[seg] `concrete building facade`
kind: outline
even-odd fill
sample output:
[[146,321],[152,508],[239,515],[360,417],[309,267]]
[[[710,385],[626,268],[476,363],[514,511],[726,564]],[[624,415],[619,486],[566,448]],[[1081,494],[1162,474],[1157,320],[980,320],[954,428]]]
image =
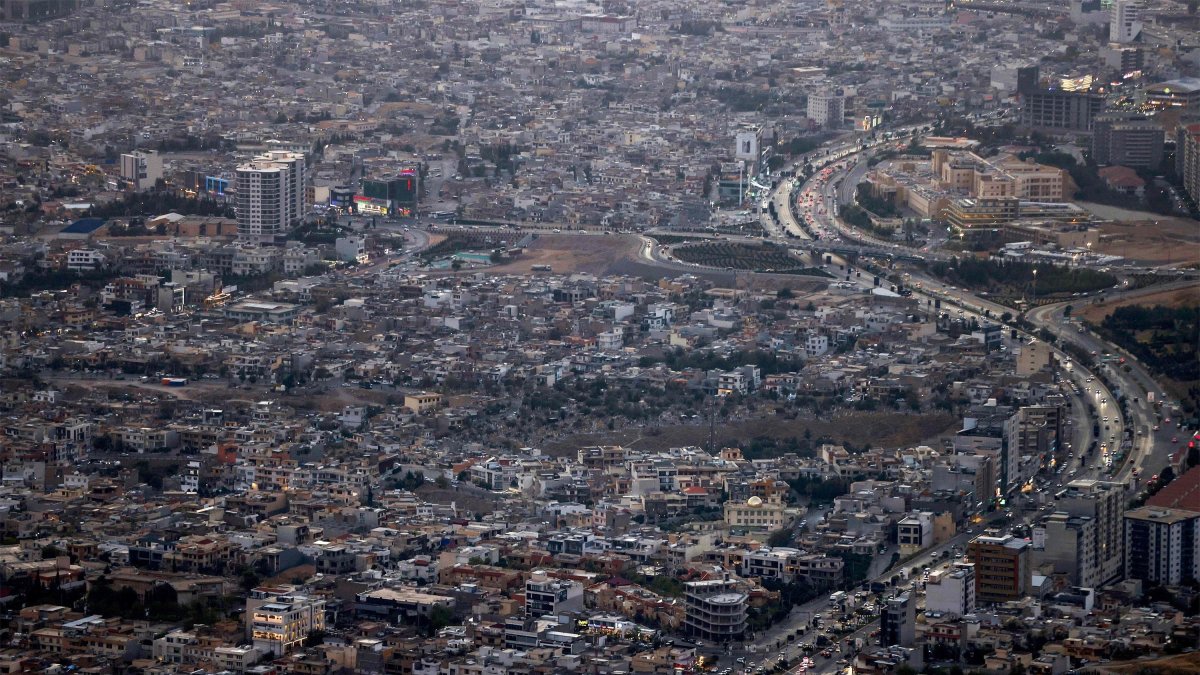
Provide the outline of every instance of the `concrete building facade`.
[[1161,165],[1164,152],[1164,133],[1160,124],[1144,116],[1117,114],[1104,114],[1097,118],[1093,127],[1092,150],[1093,159],[1099,164],[1117,165],[1133,168],[1155,169]]
[[956,562],[951,570],[938,570],[932,573],[926,583],[926,610],[946,613],[961,617],[975,613],[976,597],[976,582],[975,567],[973,563]]
[[1111,42],[1125,44],[1133,42],[1142,34],[1142,23],[1141,19],[1142,9],[1141,0],[1113,0],[1110,10],[1109,37]]
[[833,93],[813,93],[808,96],[806,112],[807,117],[821,128],[832,129],[840,128],[843,122],[845,113],[845,98]]
[[136,191],[143,191],[153,188],[163,177],[163,159],[155,150],[146,151],[138,150],[131,153],[122,154],[120,158],[121,177],[130,188]]
[[976,602],[997,603],[1019,599],[1029,590],[1031,579],[1030,548],[1029,542],[1009,535],[998,536],[980,535],[968,544],[968,558],[976,567]]
[[1125,512],[1125,562],[1126,578],[1154,584],[1175,585],[1200,579],[1200,513],[1185,510],[1154,507],[1143,507]]
[[307,172],[304,156],[298,153],[282,152],[271,152],[256,158],[247,164],[236,167],[238,238],[256,241],[270,241],[285,234],[292,224],[306,215]]
[[1071,481],[1068,485],[1068,490],[1060,496],[1057,502],[1057,509],[1072,516],[1090,518],[1096,523],[1092,531],[1094,540],[1091,546],[1096,558],[1095,585],[1103,585],[1119,579],[1122,571],[1125,545],[1123,516],[1124,504],[1124,486],[1119,483],[1087,479]]
[[906,647],[911,646],[915,639],[916,611],[916,600],[909,592],[885,600],[880,615],[880,633],[881,645],[885,647],[897,646]]
[[691,582],[685,583],[685,630],[688,635],[716,642],[723,642],[740,639],[744,633],[747,619],[748,595],[739,590],[735,582],[731,580],[715,579]]

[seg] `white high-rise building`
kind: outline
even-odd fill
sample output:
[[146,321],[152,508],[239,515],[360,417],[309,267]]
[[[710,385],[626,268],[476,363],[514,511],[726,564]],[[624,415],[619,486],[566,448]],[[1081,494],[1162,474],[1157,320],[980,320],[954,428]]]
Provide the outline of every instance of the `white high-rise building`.
[[1142,31],[1141,12],[1142,8],[1141,0],[1113,0],[1110,11],[1110,41],[1117,43],[1129,43],[1135,41]]
[[749,596],[740,589],[738,582],[727,579],[708,579],[699,581],[685,582],[685,617],[684,630],[688,635],[715,642],[724,642],[741,639],[745,632]]
[[238,167],[236,171],[238,232],[239,238],[259,241],[270,240],[277,236],[285,234],[292,223],[304,217],[307,212],[307,175],[304,154],[273,151],[255,158],[249,163]]
[[283,151],[271,151],[263,155],[259,159],[289,168],[289,181],[287,185],[286,198],[289,202],[293,220],[303,218],[308,212],[307,183],[308,179],[306,159],[304,154],[300,153]]
[[290,220],[290,201],[285,198],[290,181],[289,168],[268,163],[255,162],[240,166],[236,169],[238,238],[258,240],[269,239],[285,232]]
[[830,93],[813,93],[808,96],[806,112],[807,117],[822,128],[831,129],[840,128],[843,124],[845,112],[845,104],[844,97]]
[[138,150],[131,153],[121,155],[121,177],[136,191],[143,191],[154,187],[159,179],[163,178],[163,159],[155,150],[145,151]]

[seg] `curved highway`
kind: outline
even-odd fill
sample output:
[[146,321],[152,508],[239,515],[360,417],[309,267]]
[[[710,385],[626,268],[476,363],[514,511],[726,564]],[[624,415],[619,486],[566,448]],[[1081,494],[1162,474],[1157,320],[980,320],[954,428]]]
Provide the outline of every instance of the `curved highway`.
[[[1161,403],[1167,395],[1138,360],[1088,331],[1067,323],[1063,312],[1069,301],[1031,309],[1025,317],[1036,327],[1046,329],[1062,343],[1070,343],[1092,354],[1096,361],[1093,373],[1055,345],[1053,352],[1066,371],[1062,389],[1071,406],[1068,440],[1058,451],[1047,488],[1079,477],[1123,482],[1132,491],[1137,491],[1148,474],[1161,472],[1171,449],[1176,427],[1147,398],[1149,392]],[[764,226],[772,237],[805,240],[796,247],[820,251],[855,250],[862,255],[887,255],[900,260],[896,245],[847,227],[836,214],[839,205],[848,201],[865,166],[864,155],[887,140],[849,150],[844,146],[834,147],[822,168],[849,156],[852,160],[837,166],[833,172],[819,168],[797,188],[796,179],[782,180],[771,197],[775,204],[778,223],[766,216]],[[957,307],[963,317],[975,316],[981,321],[997,321],[1001,315],[1018,311],[913,271],[908,283],[919,284],[922,290],[915,296],[930,304],[939,299],[946,308]],[[783,661],[792,666],[803,656],[799,651],[810,616],[824,605],[820,600],[803,605],[793,616],[755,642],[764,651],[782,650],[777,654],[739,664],[771,667]],[[841,652],[825,659],[817,649],[814,662],[793,666],[792,672],[827,673],[837,669]],[[939,559],[942,552],[974,536],[970,531],[903,564],[905,568]],[[1131,446],[1124,463],[1114,467],[1111,459],[1126,438],[1126,423],[1130,429]],[[1128,401],[1128,421],[1124,417],[1116,391],[1110,390],[1097,375],[1101,372]],[[822,239],[815,240],[793,210],[799,205]],[[850,638],[865,638],[878,623],[874,621],[851,634]],[[1106,296],[1111,300],[1147,292],[1135,290]],[[1024,344],[1038,339],[1025,331],[1015,331]],[[1021,518],[1028,523],[1044,511],[1039,507]],[[922,250],[920,259],[944,257],[936,253]],[[839,237],[855,242],[850,246],[835,242]],[[1124,361],[1103,360],[1106,354],[1114,355]],[[1087,452],[1093,440],[1097,441],[1096,453]],[[1168,289],[1171,285],[1153,286],[1153,291]],[[1094,437],[1093,424],[1100,429],[1099,437]],[[1169,410],[1174,403],[1168,401],[1162,409]],[[799,162],[812,161],[813,153]]]
[[[1112,358],[1097,365],[1128,401],[1129,423],[1133,431],[1132,450],[1127,461],[1116,477],[1119,481],[1132,478],[1135,468],[1139,479],[1133,482],[1133,487],[1140,488],[1147,476],[1161,473],[1171,453],[1177,449],[1170,439],[1180,437],[1179,420],[1171,419],[1169,411],[1175,404],[1142,364],[1128,352],[1105,341],[1082,325],[1077,328],[1063,315],[1070,302],[1061,302],[1036,308],[1026,315],[1031,321],[1055,334],[1060,340],[1072,343],[1098,357],[1108,353]],[[1109,299],[1124,298],[1191,286],[1195,282],[1176,282],[1123,293]],[[1150,403],[1151,394],[1156,403]]]

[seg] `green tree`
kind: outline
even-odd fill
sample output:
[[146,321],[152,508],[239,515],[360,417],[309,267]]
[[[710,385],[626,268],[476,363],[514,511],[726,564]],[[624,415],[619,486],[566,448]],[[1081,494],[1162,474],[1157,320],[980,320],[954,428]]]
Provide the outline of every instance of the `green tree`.
[[432,609],[429,615],[429,619],[430,635],[444,627],[450,625],[454,618],[453,612],[450,608],[439,605]]
[[41,550],[41,559],[44,560],[53,559],[62,556],[67,556],[66,552],[52,545],[46,545]]
[[239,583],[243,590],[248,592],[258,586],[261,581],[261,577],[253,567],[245,566],[241,570],[239,576]]
[[783,528],[774,532],[768,537],[767,544],[772,547],[781,547],[788,546],[792,540],[792,531],[787,528]]

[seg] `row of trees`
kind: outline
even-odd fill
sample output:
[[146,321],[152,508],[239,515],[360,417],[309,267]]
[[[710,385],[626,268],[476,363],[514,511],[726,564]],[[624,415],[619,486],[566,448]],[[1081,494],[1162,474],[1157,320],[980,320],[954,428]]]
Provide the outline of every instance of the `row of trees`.
[[[35,578],[13,579],[7,584],[14,594],[22,597],[20,607],[46,603],[74,606],[82,601],[87,613],[132,620],[178,622],[188,627],[197,624],[212,624],[224,617],[228,609],[238,604],[239,600],[231,598],[215,598],[199,600],[186,605],[180,604],[177,593],[171,585],[165,583],[157,584],[140,596],[131,588],[115,589],[107,576],[99,576],[85,593],[82,586],[64,587],[56,583],[42,584]],[[61,552],[52,550],[43,552],[44,557],[51,557]]]
[[108,203],[93,205],[85,215],[102,218],[140,216],[155,216],[171,212],[187,215],[216,216],[234,218],[233,209],[227,204],[206,198],[197,199],[184,196],[165,190],[150,191],[130,194]]
[[77,271],[69,270],[43,270],[34,268],[27,272],[19,281],[0,283],[0,297],[23,297],[37,291],[66,289],[77,283],[100,289],[119,274],[110,270]]
[[[886,239],[892,238],[893,234],[893,230],[886,227],[876,226],[867,210],[869,207],[860,206],[859,204],[850,204],[843,208],[840,215],[843,220],[855,228],[869,231],[876,236]],[[877,212],[874,212],[878,215],[884,215]]]
[[[727,356],[722,356],[711,351],[685,351],[679,347],[665,353],[661,361],[673,370],[697,369],[702,370],[729,370],[748,365],[757,366],[762,376],[798,371],[804,365],[802,360],[787,356],[780,356],[777,352],[757,350],[740,351]],[[646,359],[646,365],[651,365],[655,359]]]
[[459,117],[453,108],[435,118],[428,131],[429,135],[448,136],[453,136],[457,135],[460,122]]
[[954,258],[949,262],[938,261],[929,265],[929,271],[941,279],[975,289],[1018,291],[1040,296],[1068,293],[1090,292],[1112,287],[1117,281],[1112,274],[1084,268],[1073,268],[1048,264],[1036,264],[1022,261],[986,260],[970,257]]
[[725,32],[721,22],[704,20],[683,20],[677,25],[671,27],[672,31],[685,35],[694,36],[709,36],[716,32]]
[[875,196],[870,189],[870,184],[864,181],[856,186],[856,200],[858,204],[867,210],[881,217],[892,217],[900,214],[892,202]]
[[814,440],[811,431],[806,429],[802,437],[775,438],[764,436],[757,437],[742,445],[743,455],[749,460],[780,457],[786,454],[795,454],[800,457],[815,457],[815,448],[825,443],[832,443],[833,439],[826,437],[821,437]]
[[764,608],[752,610],[748,616],[747,627],[753,631],[761,631],[781,621],[788,616],[794,606],[806,604],[819,596],[823,590],[812,586],[803,581],[785,583],[777,579],[769,578],[763,578],[761,583],[765,589],[781,594],[779,602],[770,604]]
[[1200,380],[1200,306],[1169,307],[1158,305],[1151,307],[1132,305],[1117,308],[1105,318],[1098,330],[1108,339],[1124,348],[1155,373],[1179,382],[1189,383],[1185,396],[1181,397],[1181,405],[1191,415],[1200,409],[1200,387],[1193,384]]

